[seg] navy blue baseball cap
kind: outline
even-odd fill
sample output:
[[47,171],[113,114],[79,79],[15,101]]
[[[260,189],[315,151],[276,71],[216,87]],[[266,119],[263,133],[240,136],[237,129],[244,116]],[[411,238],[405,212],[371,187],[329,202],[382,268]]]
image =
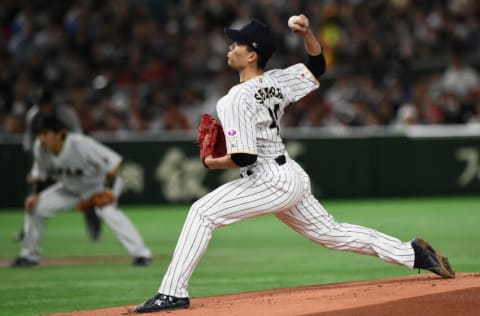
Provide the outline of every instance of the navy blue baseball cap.
[[39,89],[36,96],[37,100],[37,102],[42,103],[48,102],[53,100],[53,93],[51,89],[47,88],[44,87],[44,88]]
[[66,129],[66,126],[60,121],[56,115],[49,113],[47,114],[41,114],[39,118],[37,128],[40,134],[48,131],[58,132],[62,130]]
[[271,31],[268,26],[258,21],[254,20],[237,30],[237,29],[226,28],[224,31],[226,35],[232,40],[240,44],[246,44],[250,46],[255,51],[261,55],[265,57],[270,58],[275,51],[276,47],[276,40],[275,36]]

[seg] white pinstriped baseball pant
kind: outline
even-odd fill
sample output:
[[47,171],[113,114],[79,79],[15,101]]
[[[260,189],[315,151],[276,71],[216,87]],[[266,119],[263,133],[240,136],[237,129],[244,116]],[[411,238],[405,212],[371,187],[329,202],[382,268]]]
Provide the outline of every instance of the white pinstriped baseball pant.
[[[38,260],[40,256],[41,250],[40,244],[43,236],[44,227],[47,219],[59,212],[75,207],[80,198],[64,189],[62,183],[56,183],[42,191],[39,196],[39,201],[32,215],[26,212],[24,224],[25,237],[23,241],[20,256],[33,260]],[[151,257],[151,253],[144,243],[143,239],[129,218],[119,209],[115,203],[100,208],[96,208],[95,211],[100,218],[111,228],[117,238],[127,251],[133,257]],[[118,177],[113,190],[117,197],[121,189],[121,181]]]
[[409,242],[403,242],[398,239],[362,226],[336,222],[311,193],[309,176],[305,172],[296,162],[287,158],[287,163],[280,166],[273,160],[267,163],[256,164],[252,169],[253,174],[224,184],[195,202],[190,209],[175,249],[172,260],[157,292],[178,297],[188,297],[188,283],[193,271],[207,247],[213,231],[217,227],[234,223],[241,220],[272,213],[293,229],[308,238],[328,248],[341,250],[376,256],[388,262],[413,268],[414,252]]

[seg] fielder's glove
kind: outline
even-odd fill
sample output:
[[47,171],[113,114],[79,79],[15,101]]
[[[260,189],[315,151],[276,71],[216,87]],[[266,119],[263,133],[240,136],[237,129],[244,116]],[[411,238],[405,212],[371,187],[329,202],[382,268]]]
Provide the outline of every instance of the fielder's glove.
[[111,191],[107,190],[105,191],[99,192],[92,195],[92,196],[85,200],[81,201],[77,204],[77,208],[78,208],[83,211],[85,211],[91,208],[100,207],[110,204],[111,204],[115,201],[115,197]]
[[200,149],[200,157],[205,166],[204,160],[207,156],[211,155],[215,158],[221,157],[226,155],[226,146],[225,137],[222,126],[218,122],[214,117],[208,114],[203,114],[201,120],[200,125],[198,129],[197,140],[196,142]]

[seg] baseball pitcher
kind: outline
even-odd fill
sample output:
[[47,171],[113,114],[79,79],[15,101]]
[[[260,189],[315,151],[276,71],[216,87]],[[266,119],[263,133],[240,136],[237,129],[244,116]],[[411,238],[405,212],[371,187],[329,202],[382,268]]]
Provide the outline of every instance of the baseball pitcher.
[[[303,38],[307,61],[282,69],[264,71],[266,63],[275,51],[275,38],[268,27],[256,21],[251,22],[240,29],[225,29],[226,35],[234,42],[230,45],[227,57],[229,66],[238,72],[240,82],[217,102],[217,111],[220,122],[213,122],[209,118],[199,129],[200,156],[205,166],[210,169],[240,168],[241,178],[224,184],[206,195],[193,204],[186,219],[170,264],[156,295],[136,307],[135,311],[139,313],[178,308],[187,308],[189,304],[188,283],[193,271],[206,249],[214,228],[265,214],[272,214],[299,233],[325,247],[376,256],[387,262],[398,264],[410,268],[423,268],[447,278],[454,277],[454,272],[447,259],[431,248],[425,240],[419,238],[406,242],[371,229],[355,225],[336,222],[312,194],[309,176],[296,162],[289,157],[279,133],[281,119],[285,108],[319,87],[318,78],[326,69],[321,46],[311,31],[308,18],[303,15],[293,17],[289,24],[291,30]],[[226,149],[224,154],[213,135],[224,134]],[[205,133],[204,129],[212,129],[212,134]]]

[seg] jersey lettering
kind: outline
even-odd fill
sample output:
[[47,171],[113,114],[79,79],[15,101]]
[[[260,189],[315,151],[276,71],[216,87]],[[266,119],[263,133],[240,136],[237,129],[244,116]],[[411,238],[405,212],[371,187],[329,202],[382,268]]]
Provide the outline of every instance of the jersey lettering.
[[257,90],[255,94],[255,98],[258,102],[258,103],[263,105],[267,99],[273,98],[277,98],[282,99],[284,98],[280,88],[277,88],[272,86],[270,87],[265,87]]
[[82,169],[76,168],[65,168],[60,167],[56,168],[53,168],[50,173],[53,175],[58,176],[58,177],[64,175],[71,177],[79,177],[83,176],[84,173]]

